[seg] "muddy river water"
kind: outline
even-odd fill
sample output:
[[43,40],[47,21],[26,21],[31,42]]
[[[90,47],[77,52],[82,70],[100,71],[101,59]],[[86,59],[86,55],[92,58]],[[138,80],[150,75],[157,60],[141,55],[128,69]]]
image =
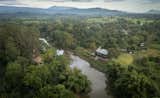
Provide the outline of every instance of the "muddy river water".
[[92,84],[91,86],[92,90],[89,94],[89,98],[110,98],[107,94],[105,89],[106,87],[106,79],[105,74],[99,71],[94,68],[92,68],[88,62],[84,60],[77,56],[71,55],[72,62],[71,63],[70,67],[72,68],[77,67],[80,71],[81,69],[82,73],[86,75],[91,82]]

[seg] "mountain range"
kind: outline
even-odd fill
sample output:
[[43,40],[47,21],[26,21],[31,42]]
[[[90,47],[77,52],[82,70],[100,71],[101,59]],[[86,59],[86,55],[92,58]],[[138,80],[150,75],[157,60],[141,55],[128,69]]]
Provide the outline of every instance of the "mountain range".
[[152,9],[153,10],[150,10],[146,13],[153,14],[160,14],[160,10],[156,10]]
[[[24,15],[22,16],[29,15],[58,15],[56,14],[65,15],[74,15],[91,16],[122,16],[129,15],[131,16],[135,15],[139,15],[136,13],[129,13],[121,11],[116,10],[112,10],[100,8],[89,8],[83,9],[71,7],[55,6],[48,8],[44,9],[40,8],[36,8],[22,7],[5,6],[0,6],[0,13],[1,17],[3,15],[11,16],[12,15]],[[159,16],[160,12],[160,11],[152,10],[148,11],[150,12],[144,13],[145,14],[158,14]],[[142,15],[144,15],[142,14],[140,14],[140,15]]]
[[40,14],[50,14],[48,15],[57,14],[67,14],[82,15],[92,15],[107,16],[122,15],[126,14],[126,12],[119,11],[115,10],[104,9],[100,8],[90,8],[84,9],[69,7],[62,7],[54,6],[46,9],[38,8],[21,7],[16,7],[4,6],[0,6],[0,14],[9,14],[24,13]]

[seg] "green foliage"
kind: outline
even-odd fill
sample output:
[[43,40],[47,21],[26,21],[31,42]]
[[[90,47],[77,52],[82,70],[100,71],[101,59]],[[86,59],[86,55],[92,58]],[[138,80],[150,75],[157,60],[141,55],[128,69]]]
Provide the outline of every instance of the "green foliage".
[[117,98],[118,96],[124,98],[151,98],[155,97],[157,92],[156,91],[156,86],[155,88],[151,80],[144,75],[143,74],[139,74],[136,72],[132,72],[130,73],[122,73],[125,75],[122,75],[116,80],[114,84],[115,88],[118,91],[114,93],[116,94]]
[[[158,30],[160,29],[155,28],[160,23],[158,22],[154,23],[153,21],[145,19],[132,18],[120,17],[99,17],[95,18],[89,17],[91,18],[85,18],[82,20],[78,18],[76,20],[71,18],[61,19],[54,20],[48,23],[43,25],[39,24],[41,35],[48,39],[52,44],[59,48],[62,48],[73,49],[80,46],[81,47],[86,48],[91,50],[95,50],[97,47],[101,46],[107,49],[110,49],[108,48],[119,50],[124,49],[128,50],[125,52],[130,52],[130,51],[134,52],[145,49],[148,45],[150,45],[153,40],[158,40],[157,36],[159,35]],[[140,47],[140,43],[144,43],[145,45],[144,47]],[[157,34],[153,32],[152,28],[156,29]],[[142,25],[138,23],[140,23],[145,23]],[[147,28],[151,28],[151,30],[147,30],[149,29]],[[113,52],[117,53],[114,51],[113,51]]]
[[15,58],[19,55],[20,55],[20,51],[19,51],[17,46],[15,44],[17,43],[14,43],[14,39],[11,37],[10,36],[7,40],[6,45],[6,49],[5,53],[6,51],[6,56],[9,62],[10,61],[14,61]]
[[[23,25],[15,24],[2,24],[4,25],[0,25],[0,60],[0,77],[1,75],[0,81],[1,85],[0,90],[0,97],[5,98],[75,98],[75,94],[86,94],[89,92],[90,86],[90,81],[87,80],[86,76],[82,75],[83,74],[79,71],[75,71],[68,67],[69,62],[69,58],[66,56],[56,56],[56,48],[51,48],[41,54],[40,55],[39,42],[39,32],[35,27],[33,24],[32,27]],[[62,42],[63,40],[65,41],[62,47],[72,47],[73,37],[73,36],[68,34],[68,33],[62,32],[57,38],[57,42],[58,41]],[[33,61],[33,57],[37,56],[37,55],[41,57],[42,55],[43,64],[39,65],[34,65],[32,61]],[[79,79],[74,81],[70,81],[70,77]],[[73,84],[72,86],[68,84]]]
[[51,76],[49,75],[51,75],[49,70],[47,66],[39,66],[31,65],[33,66],[29,66],[26,73],[25,72],[24,79],[24,83],[25,85],[33,88],[36,89],[42,88],[43,86],[47,84],[48,80]]
[[93,55],[92,56],[90,51],[86,49],[81,47],[77,47],[74,51],[75,54],[88,61],[92,66],[93,67],[103,72],[105,72],[107,68],[106,63],[108,62],[106,61],[95,60],[95,58]]
[[[21,83],[23,76],[24,73],[23,68],[21,65],[15,62],[16,63],[9,63],[7,66],[5,74],[6,82],[8,85],[6,86],[10,88],[11,87],[15,87],[21,85]],[[18,81],[20,82],[17,82]]]
[[[75,98],[75,94],[87,94],[90,90],[90,83],[87,79],[79,70],[75,69],[70,69],[68,65],[69,61],[67,57],[63,56],[56,56],[56,49],[52,48],[41,54],[44,62],[40,65],[32,65],[33,54],[35,56],[40,55],[39,47],[40,45],[38,39],[40,35],[45,38],[54,46],[59,48],[70,49],[75,49],[76,53],[87,60],[96,68],[106,73],[108,86],[109,90],[118,98],[160,98],[160,83],[159,85],[160,77],[159,57],[160,29],[160,21],[158,20],[154,21],[149,19],[139,18],[115,17],[105,17],[97,18],[85,17],[77,19],[72,17],[74,19],[70,19],[63,18],[52,20],[40,20],[28,19],[28,18],[23,21],[16,20],[16,23],[12,21],[0,24],[0,85],[1,83],[0,92],[0,97],[5,98],[71,98]],[[116,63],[107,61],[106,62],[98,61],[100,60],[95,61],[89,50],[94,51],[99,45],[109,50],[109,58],[117,58]],[[135,61],[131,55],[120,55],[122,49],[124,53],[130,52],[137,53],[138,53],[134,55]],[[144,42],[144,47],[139,45]],[[136,56],[139,52],[141,56]],[[143,53],[140,51],[147,50]],[[148,48],[155,48],[153,49],[147,49]]]
[[50,48],[52,49],[48,49],[43,55],[42,54],[44,62],[48,63],[52,61],[52,60],[56,55],[56,50],[54,48]]
[[[78,69],[74,68],[72,72],[69,76],[66,83],[65,84],[67,87],[76,93],[84,93],[82,92],[87,93],[92,89],[88,87],[91,85],[89,84],[91,84],[89,80],[87,80],[87,77],[82,74],[81,73]],[[89,88],[86,88],[87,87]]]
[[123,98],[155,98],[160,96],[160,90],[159,81],[159,77],[155,76],[160,74],[158,70],[159,68],[157,65],[159,61],[158,60],[160,59],[153,57],[155,58],[150,57],[148,58],[140,59],[135,62],[137,62],[136,65],[128,66],[128,68],[121,66],[123,65],[118,65],[113,62],[109,63],[108,64],[106,75],[107,75],[109,87],[108,86],[109,90],[114,94],[116,98],[122,97]]
[[54,40],[54,43],[57,47],[62,48],[70,48],[74,47],[75,39],[72,37],[74,36],[69,33],[62,31],[58,31],[58,30],[54,32],[53,31],[52,36]]
[[128,54],[123,54],[119,55],[117,59],[114,61],[119,64],[123,67],[126,67],[127,69],[128,65],[131,65],[132,64],[134,59],[132,55]]
[[[47,24],[45,33],[41,29],[41,34],[48,38],[55,46],[62,48],[67,48],[71,49],[72,46],[76,47],[74,51],[76,54],[85,59],[94,67],[106,73],[108,80],[109,90],[118,98],[150,98],[159,97],[159,89],[160,87],[158,83],[160,81],[159,74],[159,69],[158,64],[153,61],[151,62],[147,60],[140,60],[144,57],[152,56],[155,57],[159,56],[159,50],[158,46],[160,41],[159,35],[159,26],[160,22],[158,20],[155,22],[150,19],[138,18],[116,17],[109,17],[93,18],[89,17],[82,20],[66,19],[60,21],[56,21],[52,24]],[[105,61],[95,60],[91,53],[95,51],[98,46],[101,46],[108,49],[109,53],[108,57],[109,61]],[[80,92],[80,88],[76,84],[83,85],[79,82],[74,85],[70,85],[75,92]],[[64,38],[63,35],[67,36],[71,35],[74,39],[74,45],[69,44],[72,38],[68,37]],[[72,76],[69,81],[76,81],[77,77]],[[61,77],[62,81],[65,80],[64,73]],[[133,55],[128,55],[129,51],[133,53]],[[71,86],[76,86],[76,89]],[[146,49],[148,48],[155,48],[153,49]],[[117,60],[113,60],[114,57]],[[138,65],[137,62],[141,62]],[[143,43],[145,45],[140,45]],[[156,45],[151,45],[154,43]]]
[[55,86],[48,85],[44,87],[41,89],[40,88],[40,93],[39,98],[76,98],[74,94],[70,91],[66,89],[64,85],[59,84]]
[[150,47],[154,49],[160,50],[160,44],[152,44]]
[[33,52],[34,48],[36,51],[39,47],[39,43],[38,39],[39,35],[39,31],[33,26],[34,27],[29,27],[21,25],[15,24],[9,24],[5,23],[7,24],[0,25],[0,36],[1,34],[0,41],[1,45],[0,46],[0,52],[1,52],[3,57],[0,58],[3,61],[0,61],[4,63],[16,60],[18,56],[21,56],[31,60],[32,54],[33,56]]
[[9,63],[6,68],[5,74],[4,78],[6,79],[1,83],[5,83],[1,86],[5,88],[1,89],[3,91],[0,93],[0,97],[2,94],[2,96],[6,96],[6,98],[9,98],[7,97],[11,98],[15,97],[20,98],[20,97],[22,93],[18,92],[20,91],[23,84],[23,82],[22,84],[24,72],[23,70],[23,66],[22,66],[16,62],[12,62],[14,63]]

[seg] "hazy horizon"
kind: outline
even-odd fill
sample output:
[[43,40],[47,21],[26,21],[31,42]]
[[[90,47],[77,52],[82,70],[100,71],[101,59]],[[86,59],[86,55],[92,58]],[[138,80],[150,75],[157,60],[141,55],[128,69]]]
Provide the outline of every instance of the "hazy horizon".
[[85,8],[97,8],[95,7],[102,8],[116,10],[124,11],[129,12],[136,12],[138,13],[145,12],[152,9],[159,10],[160,10],[160,1],[158,0],[22,0],[0,0],[0,6],[10,6],[25,7],[42,8],[48,8],[52,6],[63,6],[68,7]]

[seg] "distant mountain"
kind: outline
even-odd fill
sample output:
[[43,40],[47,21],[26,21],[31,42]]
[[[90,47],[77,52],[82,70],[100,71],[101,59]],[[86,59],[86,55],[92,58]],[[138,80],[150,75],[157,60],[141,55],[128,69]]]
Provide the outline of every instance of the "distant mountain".
[[115,10],[111,10],[99,8],[92,8],[84,9],[69,7],[62,7],[54,6],[47,9],[36,8],[22,7],[16,7],[4,6],[0,6],[0,14],[14,14],[21,13],[26,14],[24,13],[40,14],[47,14],[51,15],[58,14],[76,15],[88,15],[103,16],[108,16],[123,15],[127,13],[124,12]]
[[69,14],[85,15],[96,15],[107,16],[122,15],[127,13],[124,12],[115,10],[111,10],[99,8],[90,8],[84,9],[69,7],[60,7],[54,6],[49,8],[48,9],[48,10],[54,12],[54,13]]
[[5,6],[0,6],[0,13],[13,13],[11,14],[16,13],[26,13],[24,12],[29,13],[43,13],[46,11],[44,9],[36,8],[23,7],[19,7]]
[[57,6],[53,6],[47,9],[50,10],[66,10],[75,9],[77,9],[73,7],[69,7]]
[[153,14],[160,14],[160,10],[150,10],[146,13]]

